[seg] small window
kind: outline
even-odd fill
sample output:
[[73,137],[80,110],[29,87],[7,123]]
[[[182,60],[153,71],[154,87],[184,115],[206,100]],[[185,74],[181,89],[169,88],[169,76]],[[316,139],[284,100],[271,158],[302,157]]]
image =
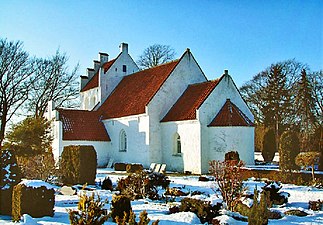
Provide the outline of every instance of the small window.
[[125,65],[123,65],[123,72],[127,72],[127,66]]
[[181,139],[179,134],[177,133],[176,132],[174,139],[174,155],[181,155],[182,152],[181,147]]
[[115,68],[116,73],[117,72],[117,68]]
[[127,150],[127,136],[125,131],[123,130],[121,130],[120,132],[120,136],[119,151],[122,152],[126,152]]

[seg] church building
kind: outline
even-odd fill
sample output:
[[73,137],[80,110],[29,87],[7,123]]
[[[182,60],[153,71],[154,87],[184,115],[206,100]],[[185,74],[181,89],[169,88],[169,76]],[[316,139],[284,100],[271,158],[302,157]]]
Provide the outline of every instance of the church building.
[[208,80],[188,48],[179,59],[148,69],[140,70],[128,52],[128,44],[122,43],[120,47],[120,53],[116,58],[110,59],[108,54],[99,52],[99,59],[94,61],[94,68],[87,68],[87,76],[81,76],[81,83],[80,94],[81,106],[80,110],[61,108],[57,108],[50,102],[47,117],[53,120],[53,151],[56,159],[61,155],[64,146],[73,145],[92,145],[96,149],[98,160],[98,165],[104,167],[111,158],[116,162],[142,163],[147,169],[151,163],[163,163],[167,165],[167,170],[183,172],[187,171],[197,174],[208,172],[209,160],[224,160],[225,153],[231,151],[238,151],[241,160],[248,164],[254,164],[254,118],[227,70],[217,80]]

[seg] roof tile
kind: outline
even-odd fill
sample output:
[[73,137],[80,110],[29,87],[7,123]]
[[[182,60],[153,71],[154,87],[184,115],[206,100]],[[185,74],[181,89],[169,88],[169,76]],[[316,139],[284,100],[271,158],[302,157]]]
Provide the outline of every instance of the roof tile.
[[[95,88],[99,86],[99,69],[86,85],[82,88],[81,92],[82,92]],[[105,74],[110,68],[116,60],[117,59],[112,59],[114,60],[109,61],[102,65],[102,67],[104,71]]]
[[223,106],[219,112],[213,120],[208,126],[254,126],[253,122],[234,104],[229,100],[231,99],[227,99],[226,103]]
[[209,81],[201,83],[189,85],[188,87],[170,110],[162,120],[161,122],[175,121],[190,120],[196,119],[196,111],[202,104],[209,95],[214,89],[219,82],[220,79],[218,79],[213,81]]
[[178,63],[179,61],[178,60],[158,66],[145,70],[140,71],[131,75],[125,76],[107,99],[98,110],[103,114],[103,119],[116,118],[127,116],[140,114],[145,113],[145,107],[150,101],[154,96],[169,76]]
[[109,136],[105,129],[104,125],[101,121],[101,115],[96,111],[77,110],[65,109],[58,109],[59,113],[59,118],[63,125],[63,140],[77,140],[100,141],[110,141]]

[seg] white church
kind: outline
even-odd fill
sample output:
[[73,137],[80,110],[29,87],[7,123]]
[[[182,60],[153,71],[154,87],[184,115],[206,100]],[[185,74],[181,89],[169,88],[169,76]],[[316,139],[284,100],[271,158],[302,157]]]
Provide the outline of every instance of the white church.
[[128,52],[128,44],[122,42],[119,55],[113,59],[109,59],[109,55],[105,53],[99,53],[99,59],[94,61],[94,68],[87,68],[87,76],[81,76],[81,87],[80,92],[81,110],[57,108],[50,102],[47,117],[54,120],[53,131],[54,135],[53,150],[56,160],[60,155],[66,145],[93,145],[97,153],[99,166],[106,166],[110,158],[117,162],[142,163],[147,169],[151,163],[163,163],[167,165],[167,170],[183,172],[187,171],[197,174],[208,172],[210,160],[224,160],[225,153],[231,151],[238,151],[241,159],[247,164],[254,164],[254,118],[250,110],[241,96],[233,80],[226,69],[221,77],[215,80],[208,80],[188,48],[178,60],[144,70],[140,70]]

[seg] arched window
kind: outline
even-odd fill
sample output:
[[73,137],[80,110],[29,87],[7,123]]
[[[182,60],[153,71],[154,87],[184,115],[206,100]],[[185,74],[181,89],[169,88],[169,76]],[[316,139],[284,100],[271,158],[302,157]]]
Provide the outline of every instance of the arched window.
[[123,130],[120,131],[120,135],[119,150],[121,152],[126,152],[127,150],[127,136],[125,131]]
[[180,136],[177,132],[174,137],[174,154],[177,155],[181,155],[182,151],[181,150],[181,141]]

